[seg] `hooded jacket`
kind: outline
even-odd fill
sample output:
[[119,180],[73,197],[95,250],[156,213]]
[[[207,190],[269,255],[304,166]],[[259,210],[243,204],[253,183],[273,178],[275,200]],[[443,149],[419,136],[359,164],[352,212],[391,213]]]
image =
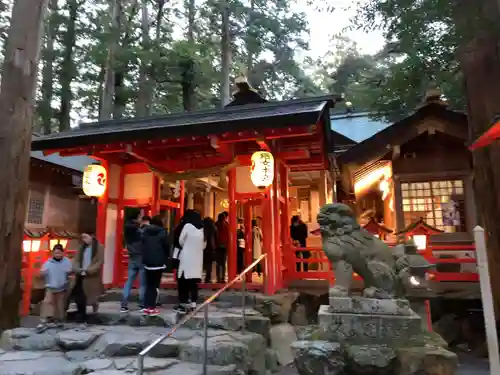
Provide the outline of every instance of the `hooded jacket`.
[[137,223],[131,220],[125,224],[124,233],[124,238],[128,252],[129,258],[132,261],[140,263],[141,259],[142,250],[141,248],[142,232]]
[[142,262],[145,268],[165,268],[169,257],[170,247],[168,236],[166,231],[164,228],[154,225],[149,225],[144,227],[142,234]]

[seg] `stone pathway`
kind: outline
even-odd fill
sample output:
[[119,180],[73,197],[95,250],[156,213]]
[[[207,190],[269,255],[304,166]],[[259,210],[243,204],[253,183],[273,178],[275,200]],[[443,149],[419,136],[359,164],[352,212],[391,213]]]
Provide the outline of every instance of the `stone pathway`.
[[[96,325],[86,326],[68,323],[61,329],[52,329],[37,334],[34,328],[20,328],[4,332],[0,340],[0,375],[73,375],[87,373],[98,375],[120,375],[134,373],[137,368],[137,354],[153,341],[169,330],[178,320],[177,314],[168,308],[163,308],[160,317],[143,317],[139,312],[119,313],[117,303],[103,303],[98,314],[92,317]],[[209,317],[208,344],[208,353],[209,373],[215,375],[232,375],[251,372],[257,375],[266,375],[267,337],[269,333],[270,321],[252,309],[248,310],[246,320],[246,330],[242,332],[243,318],[240,308],[223,308],[211,307]],[[145,369],[148,374],[195,375],[201,374],[204,357],[203,344],[203,315],[201,314],[191,320],[187,326],[179,328],[173,336],[157,346],[145,360]]]

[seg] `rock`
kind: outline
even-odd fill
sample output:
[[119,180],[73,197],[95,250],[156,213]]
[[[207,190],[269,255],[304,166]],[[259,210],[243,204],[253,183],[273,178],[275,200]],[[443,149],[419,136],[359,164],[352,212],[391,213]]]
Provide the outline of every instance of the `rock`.
[[145,333],[140,333],[136,332],[131,334],[114,332],[111,331],[104,334],[96,341],[94,348],[95,351],[109,357],[133,356],[139,354],[141,350],[147,346],[158,336]]
[[291,307],[300,294],[296,292],[285,292],[283,293],[279,293],[271,296],[261,295],[260,294],[255,296],[255,306],[254,308],[264,316],[270,318],[272,324],[283,323],[289,322]]
[[330,296],[329,300],[330,304],[329,312],[336,313],[369,314],[370,315],[412,315],[414,314],[410,307],[409,301],[405,299],[381,299],[358,297],[342,297]]
[[160,358],[177,357],[179,354],[179,342],[175,339],[169,337],[162,342],[157,345],[150,351],[148,355],[152,357]]
[[[223,366],[233,364],[239,369],[247,373],[251,360],[248,346],[241,342],[236,341],[234,338],[228,335],[221,335],[208,338],[207,345],[207,349],[208,363],[212,365],[219,365]],[[204,342],[203,337],[197,336],[187,342],[181,342],[179,358],[183,361],[198,363],[203,363],[204,357]]]
[[274,373],[278,371],[280,366],[278,361],[278,357],[275,350],[271,349],[267,349],[266,352],[265,356],[266,370],[271,371],[269,372]]
[[445,315],[435,323],[433,325],[433,331],[437,333],[449,344],[453,343],[459,339],[461,335],[461,325],[459,320],[457,316],[453,314]]
[[92,330],[82,331],[74,329],[61,332],[56,336],[56,342],[63,348],[67,350],[84,350],[88,348],[102,333],[102,331],[94,331]]
[[394,372],[396,354],[394,350],[388,346],[384,345],[349,345],[346,349],[346,372],[349,374],[356,375],[360,374],[381,375],[393,374]]
[[458,358],[455,354],[443,348],[426,346],[428,347],[404,348],[397,350],[397,375],[418,375],[422,374],[437,375],[454,375],[458,365]]
[[15,361],[23,361],[36,359],[41,358],[44,353],[40,352],[19,351],[15,351],[13,352],[8,352],[0,356],[0,362]]
[[96,359],[91,359],[86,361],[82,363],[82,367],[86,369],[89,372],[93,372],[101,370],[105,370],[108,369],[113,366],[113,362],[109,359],[105,358],[94,358]]
[[69,361],[74,362],[83,362],[91,359],[96,357],[98,354],[93,352],[87,351],[82,351],[76,350],[78,351],[71,351],[64,353],[65,356]]
[[[171,358],[157,358],[145,357],[144,360],[144,370],[150,372],[150,371],[154,371],[163,370],[173,366],[179,363],[179,360]],[[135,368],[137,368],[137,364],[138,363],[134,362]]]
[[35,351],[44,351],[54,349],[57,345],[55,335],[48,332],[44,332],[46,333],[32,335],[27,337],[12,341],[12,348],[16,350]]
[[[161,371],[161,375],[203,375],[203,366],[199,364],[183,362],[178,363],[178,364]],[[232,364],[232,365],[223,366],[219,366],[209,365],[207,369],[207,375],[241,375],[236,365]]]
[[321,336],[319,333],[320,330],[318,325],[310,325],[306,326],[301,326],[295,327],[296,334],[299,341],[306,340],[310,340],[314,341],[317,340],[321,340]]
[[118,370],[103,370],[101,371],[93,372],[92,375],[129,375],[130,373],[131,372],[127,372]]
[[79,364],[72,363],[61,357],[39,357],[41,358],[26,360],[0,362],[0,375],[17,375],[21,374],[26,375],[80,375],[83,369]]
[[413,336],[421,333],[421,326],[420,317],[414,313],[408,316],[390,315],[354,314],[350,313],[331,313],[329,305],[322,305],[318,313],[318,320],[321,334],[324,334],[323,339],[334,342],[348,342],[354,344],[368,344],[366,343],[382,344],[387,343],[396,344],[407,340]]
[[307,316],[306,306],[300,304],[298,305],[297,305],[295,310],[291,313],[291,316],[290,321],[292,325],[297,326],[307,326],[309,323]]
[[297,341],[291,344],[291,348],[294,356],[295,365],[300,375],[342,375],[344,370],[345,364],[341,350],[340,344],[323,341]]
[[34,330],[26,328],[16,328],[11,330],[7,330],[2,333],[0,340],[0,348],[7,350],[11,350],[15,342],[19,339],[23,339],[31,336],[35,334]]
[[290,345],[293,342],[297,341],[297,336],[294,327],[288,323],[283,323],[276,325],[272,326],[270,330],[270,345],[272,349],[274,349],[277,355],[279,364],[283,366],[287,365],[293,362],[294,360],[293,354]]
[[114,363],[115,367],[119,370],[131,369],[135,369],[135,368],[137,357],[121,357],[123,358],[118,358],[114,359]]

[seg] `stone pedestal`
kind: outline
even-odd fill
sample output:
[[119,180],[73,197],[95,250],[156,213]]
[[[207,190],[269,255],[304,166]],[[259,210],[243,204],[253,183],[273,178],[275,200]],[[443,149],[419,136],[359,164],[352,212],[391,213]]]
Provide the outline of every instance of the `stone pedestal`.
[[311,333],[309,339],[293,343],[292,348],[300,375],[366,375],[454,375],[458,363],[456,355],[446,349],[446,343],[436,334],[424,330],[421,321],[421,317],[412,310],[407,299],[389,299],[383,300],[358,297],[330,297],[329,305],[320,306],[318,316],[319,328]]

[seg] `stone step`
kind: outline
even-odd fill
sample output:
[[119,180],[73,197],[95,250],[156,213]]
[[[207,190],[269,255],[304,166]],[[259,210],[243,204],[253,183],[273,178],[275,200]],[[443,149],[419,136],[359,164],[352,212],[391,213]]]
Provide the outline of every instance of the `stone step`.
[[[96,374],[110,375],[134,372],[137,366],[137,354],[167,331],[166,327],[148,326],[134,327],[121,325],[109,326],[80,326],[68,323],[64,328],[50,329],[42,333],[37,333],[35,329],[20,328],[3,332],[0,342],[2,350],[0,356],[0,375],[21,374],[53,375],[80,374],[82,370]],[[208,353],[208,364],[212,366],[210,372],[215,374],[228,375],[238,372],[266,375],[266,339],[261,335],[250,332],[239,332],[216,329],[208,329],[207,349]],[[154,348],[145,360],[145,368],[150,374],[161,370],[162,374],[181,374],[184,368],[188,374],[199,374],[204,358],[204,342],[203,331],[182,326],[169,338]]]

